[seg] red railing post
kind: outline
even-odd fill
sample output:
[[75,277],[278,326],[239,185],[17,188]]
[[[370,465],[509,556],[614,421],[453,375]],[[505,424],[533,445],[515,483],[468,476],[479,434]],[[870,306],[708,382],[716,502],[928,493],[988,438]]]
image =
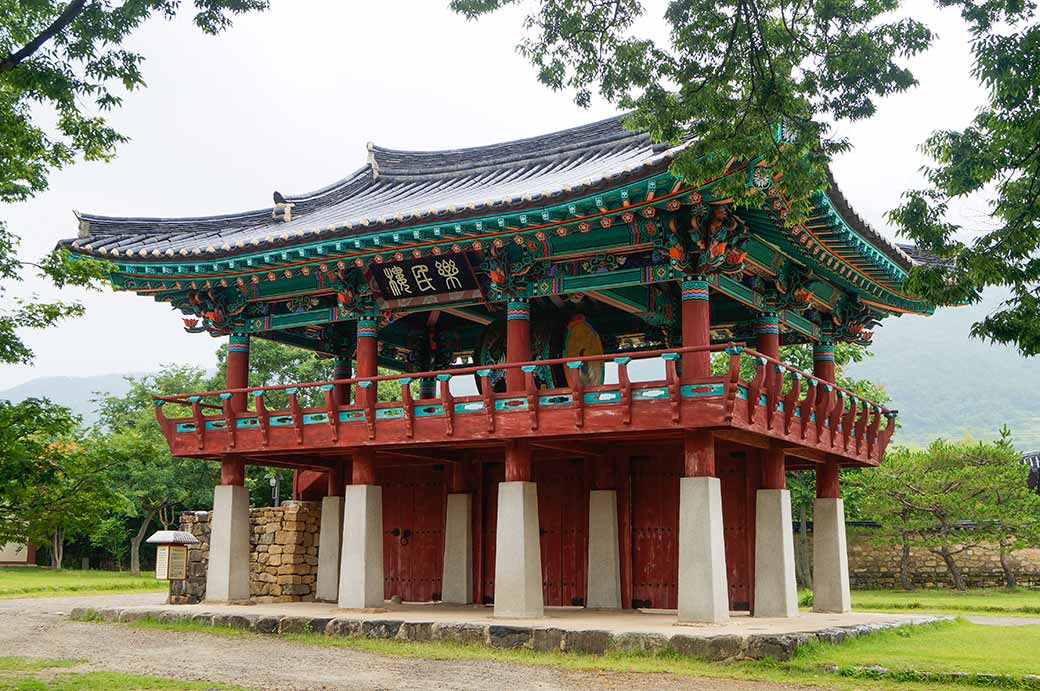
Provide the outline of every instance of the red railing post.
[[630,357],[616,357],[614,360],[618,367],[618,376],[621,402],[623,406],[622,411],[622,423],[627,425],[631,423],[632,401],[632,392],[631,383],[628,372],[627,366],[631,359]]
[[446,430],[446,434],[449,436],[453,435],[454,427],[454,420],[455,408],[454,397],[450,390],[450,385],[451,375],[447,374],[440,374],[435,378],[439,381],[440,397],[445,418]]

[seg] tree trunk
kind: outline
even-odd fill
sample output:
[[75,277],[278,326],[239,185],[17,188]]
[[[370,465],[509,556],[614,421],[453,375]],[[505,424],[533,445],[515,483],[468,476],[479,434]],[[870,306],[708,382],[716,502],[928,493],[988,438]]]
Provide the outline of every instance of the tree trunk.
[[131,561],[131,574],[134,576],[140,576],[141,572],[140,561],[140,546],[145,537],[148,528],[155,513],[155,510],[148,510],[137,532],[131,539],[131,551],[130,555]]
[[1011,589],[1017,588],[1017,579],[1010,561],[1007,546],[1005,541],[1001,540],[1000,545],[999,554],[1001,567],[1003,571],[1006,588]]
[[942,557],[948,570],[950,576],[955,588],[959,591],[966,591],[967,587],[963,574],[959,567],[955,561],[952,553],[947,548],[943,547],[938,549],[931,549],[932,552]]
[[910,545],[906,535],[902,539],[902,545],[900,563],[900,575],[901,587],[905,590],[909,591],[914,589],[913,581],[910,575]]
[[799,507],[799,548],[797,556],[797,574],[800,587],[810,589],[813,587],[811,566],[809,552],[809,547],[807,535],[807,513],[805,505],[801,504]]
[[64,539],[64,529],[59,527],[55,529],[52,535],[51,554],[52,552],[52,565],[55,570],[62,570]]

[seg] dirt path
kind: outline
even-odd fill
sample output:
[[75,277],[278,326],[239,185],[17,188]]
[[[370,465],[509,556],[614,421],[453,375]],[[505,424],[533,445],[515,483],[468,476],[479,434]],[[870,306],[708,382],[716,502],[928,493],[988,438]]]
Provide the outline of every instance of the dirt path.
[[745,682],[664,675],[642,675],[608,672],[574,672],[547,667],[485,661],[442,661],[386,656],[347,649],[292,643],[272,637],[246,636],[240,638],[135,628],[124,625],[70,622],[63,616],[76,606],[107,606],[160,604],[162,594],[141,594],[0,600],[0,655],[86,659],[90,669],[239,684],[253,689],[286,691],[337,690],[403,691],[413,689],[537,691],[583,689],[681,689],[693,691],[784,691],[798,687],[767,683]]

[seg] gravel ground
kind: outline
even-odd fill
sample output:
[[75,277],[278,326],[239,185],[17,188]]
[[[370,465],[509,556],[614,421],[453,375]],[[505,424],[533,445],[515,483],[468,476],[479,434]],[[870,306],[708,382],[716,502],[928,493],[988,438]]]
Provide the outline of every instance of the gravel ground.
[[294,643],[263,636],[230,637],[134,628],[126,625],[70,622],[64,616],[76,606],[148,605],[161,603],[163,595],[143,594],[37,598],[0,601],[0,655],[86,659],[88,664],[76,670],[102,670],[236,684],[258,690],[298,691],[327,690],[402,691],[416,689],[495,691],[598,689],[637,689],[707,691],[784,691],[801,687],[777,684],[696,678],[658,674],[644,675],[610,672],[581,672],[490,661],[439,661],[379,655],[360,651]]

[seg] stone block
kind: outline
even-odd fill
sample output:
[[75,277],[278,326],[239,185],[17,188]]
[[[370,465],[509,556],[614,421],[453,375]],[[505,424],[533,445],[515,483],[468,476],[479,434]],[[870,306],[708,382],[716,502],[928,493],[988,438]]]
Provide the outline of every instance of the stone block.
[[216,614],[213,618],[213,626],[222,626],[231,628],[248,629],[252,627],[253,620],[258,617],[255,615]]
[[432,640],[466,644],[482,644],[486,642],[487,634],[485,627],[471,624],[435,623],[432,628]]
[[361,622],[361,635],[367,638],[378,639],[389,639],[396,638],[403,623],[397,620],[366,620]]
[[539,628],[534,628],[532,634],[530,645],[531,649],[540,652],[552,652],[561,651],[565,633],[562,629],[554,628],[543,629]]
[[740,636],[728,635],[708,637],[690,636],[679,634],[670,639],[669,648],[679,654],[709,661],[721,661],[741,657],[744,651],[744,639]]
[[668,649],[668,638],[660,634],[632,632],[613,634],[610,649],[617,652],[641,654],[654,654]]
[[259,616],[253,623],[252,629],[258,633],[269,634],[278,633],[281,618],[277,616]]
[[778,635],[755,635],[750,637],[748,641],[747,656],[756,659],[770,658],[780,661],[786,661],[791,659],[798,648],[808,642],[813,637],[808,634],[782,634]]
[[168,624],[179,623],[189,618],[191,616],[186,613],[167,611],[160,612],[158,619],[159,623]]
[[190,619],[191,623],[198,625],[211,626],[213,625],[214,615],[211,613],[207,613],[203,612],[192,615]]
[[566,631],[563,638],[562,649],[566,652],[600,655],[606,652],[611,642],[611,636],[609,632],[596,630],[584,630],[582,631]]
[[526,627],[518,627],[498,625],[492,625],[487,628],[487,643],[493,647],[502,648],[514,648],[526,646],[530,643],[533,635],[533,629]]
[[400,627],[397,636],[398,639],[408,641],[419,642],[432,641],[432,630],[433,624],[429,622],[403,622]]

